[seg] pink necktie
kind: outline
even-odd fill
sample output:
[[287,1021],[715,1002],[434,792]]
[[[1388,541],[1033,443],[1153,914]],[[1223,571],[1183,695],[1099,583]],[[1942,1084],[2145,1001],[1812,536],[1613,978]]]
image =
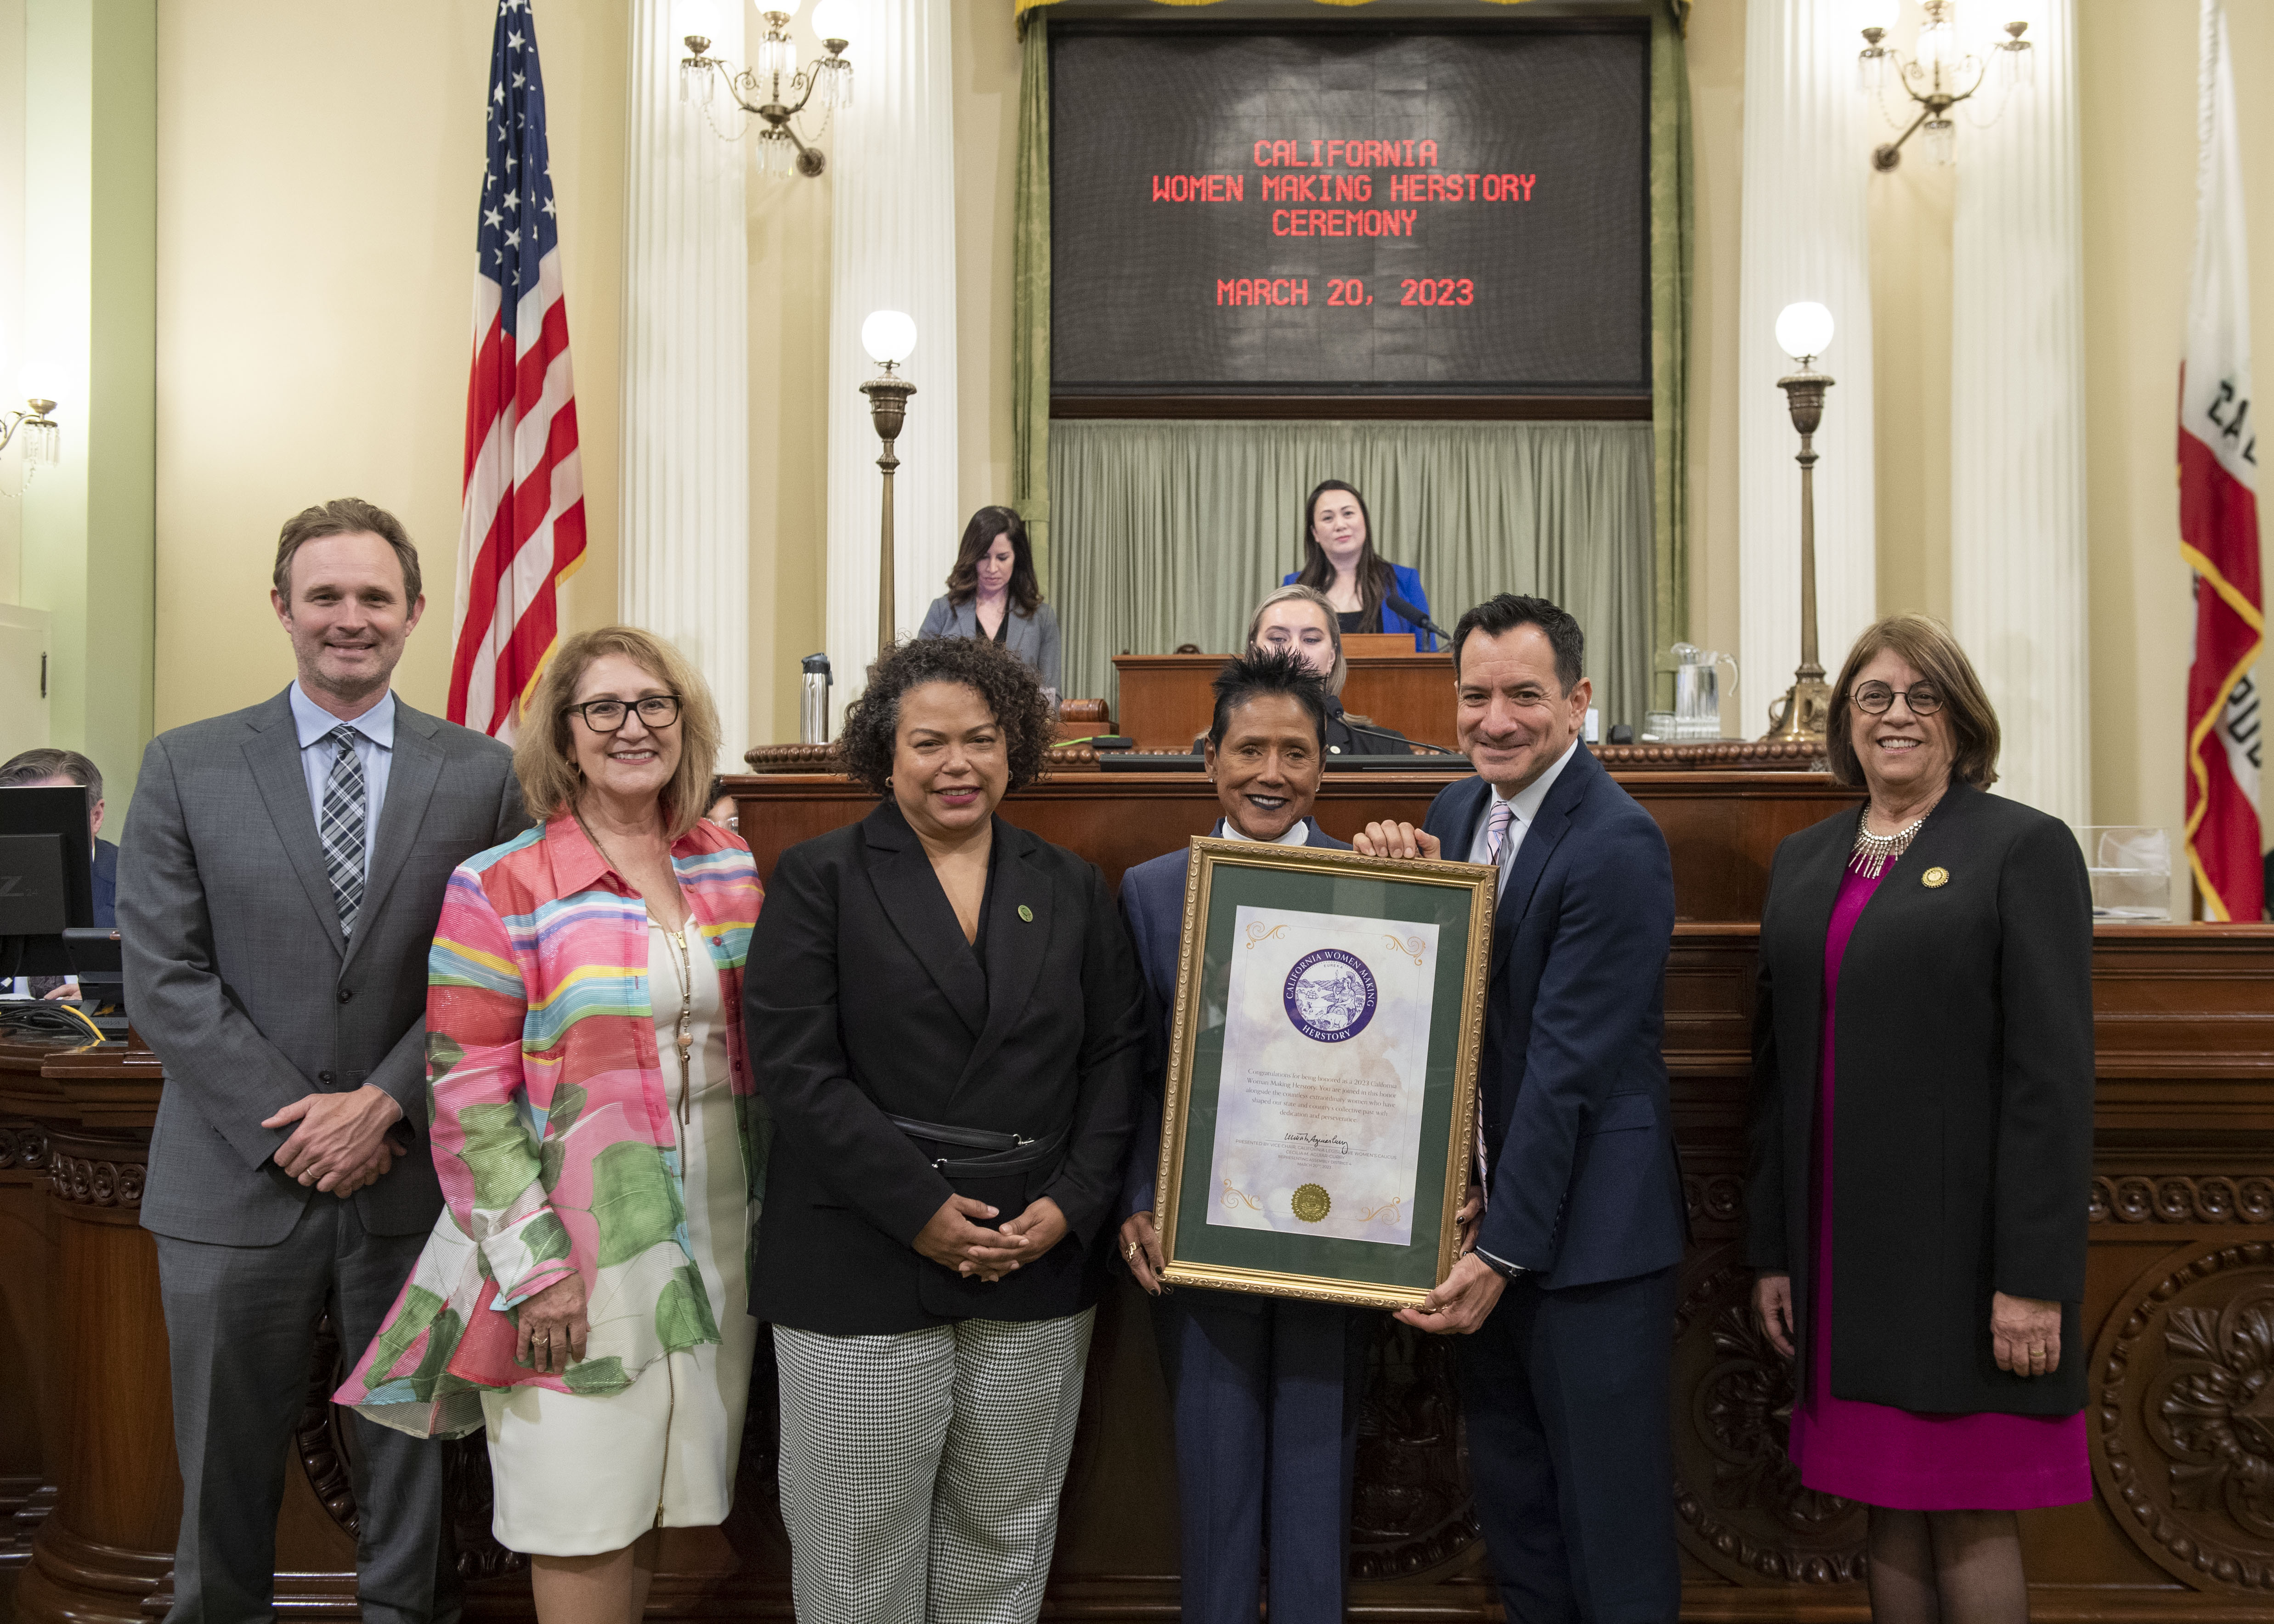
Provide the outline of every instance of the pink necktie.
[[[1502,861],[1514,815],[1512,802],[1495,798],[1487,826],[1487,861],[1497,867]],[[1480,1081],[1475,1095],[1475,1132],[1474,1156],[1478,1184],[1488,1205],[1484,1113],[1482,1108],[1482,1088]]]

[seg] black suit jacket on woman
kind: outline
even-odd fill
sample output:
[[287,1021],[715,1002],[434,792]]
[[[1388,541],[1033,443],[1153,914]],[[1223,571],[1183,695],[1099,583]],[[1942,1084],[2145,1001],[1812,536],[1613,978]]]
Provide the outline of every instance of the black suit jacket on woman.
[[[2074,1413],[2084,1403],[2087,1347],[2082,1335],[2094,1085],[2090,883],[2076,838],[2059,821],[2006,798],[1954,783],[1864,908],[1841,960],[1834,1034],[1832,1393],[1925,1412]],[[1829,921],[1862,813],[1846,811],[1784,840],[1776,854],[1761,923],[1747,1260],[1758,1270],[1790,1272],[1803,1361],[1814,1316],[1811,1172],[1819,1123],[1824,952]],[[2046,1377],[2019,1378],[1997,1368],[1988,1327],[1992,1291],[2063,1304],[2061,1363]]]
[[[992,889],[983,924],[984,969],[965,937],[922,844],[892,800],[858,823],[789,848],[779,861],[755,932],[745,976],[746,1023],[756,1078],[774,1124],[750,1293],[752,1313],[772,1322],[831,1335],[893,1334],[970,1317],[1026,1321],[1074,1313],[1090,1299],[1084,1259],[1118,1192],[1140,1064],[1144,995],[1132,951],[1099,870],[1075,854],[996,818]],[[1065,1213],[1070,1232],[1051,1252],[993,1284],[960,1276],[915,1252],[910,1243],[953,1191],[923,1151],[888,1119],[894,1117],[1039,1138],[1067,1131],[1064,1162],[1024,1176],[1022,1192],[987,1195],[1006,1220],[1046,1194]]]

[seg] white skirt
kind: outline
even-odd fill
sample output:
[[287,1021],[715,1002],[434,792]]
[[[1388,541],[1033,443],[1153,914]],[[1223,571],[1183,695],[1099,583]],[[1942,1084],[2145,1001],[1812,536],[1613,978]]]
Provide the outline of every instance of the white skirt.
[[[530,1386],[482,1395],[493,1479],[495,1537],[508,1550],[551,1556],[596,1555],[621,1549],[654,1527],[717,1525],[730,1509],[758,1327],[748,1312],[749,1194],[726,1054],[719,981],[697,930],[687,932],[694,978],[694,1057],[689,1080],[692,1124],[681,1130],[682,1177],[689,1241],[723,1341],[672,1353],[648,1366],[623,1391],[606,1395],[575,1395]],[[666,1087],[676,1101],[675,1026],[679,1009],[677,959],[665,932],[651,926],[650,977]]]

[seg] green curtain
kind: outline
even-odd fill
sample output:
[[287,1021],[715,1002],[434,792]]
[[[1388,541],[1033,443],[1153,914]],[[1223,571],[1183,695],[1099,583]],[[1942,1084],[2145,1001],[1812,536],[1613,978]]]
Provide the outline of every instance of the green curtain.
[[1061,542],[1055,599],[1065,636],[1063,693],[1116,699],[1111,658],[1118,652],[1166,652],[1186,642],[1209,651],[1235,650],[1256,601],[1299,562],[1303,500],[1321,478],[1344,477],[1366,493],[1382,553],[1419,568],[1436,620],[1449,628],[1464,608],[1501,590],[1547,596],[1581,621],[1604,727],[1641,720],[1653,660],[1653,428],[1645,423],[1362,423],[1066,420],[1052,425],[1050,477]]
[[1048,21],[1038,16],[1026,25],[1022,44],[1017,160],[1013,264],[1013,505],[1025,521],[1036,570],[1047,595],[1053,579],[1050,539],[1050,229]]
[[1653,684],[1659,708],[1671,708],[1672,673],[1658,671],[1673,643],[1689,636],[1685,432],[1693,244],[1693,188],[1690,97],[1683,33],[1688,9],[1687,0],[1661,0],[1652,15],[1650,179],[1653,327],[1653,423],[1654,440],[1653,510]]

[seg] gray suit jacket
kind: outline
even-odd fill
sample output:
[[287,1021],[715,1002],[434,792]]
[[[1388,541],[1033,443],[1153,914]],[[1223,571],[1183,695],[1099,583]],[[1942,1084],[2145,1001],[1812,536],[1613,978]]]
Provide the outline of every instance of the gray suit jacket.
[[[1038,604],[1031,618],[1010,612],[1005,638],[1005,645],[1035,669],[1043,688],[1060,689],[1060,642],[1058,624],[1049,603]],[[927,637],[940,635],[979,636],[975,599],[955,604],[944,595],[932,600],[918,635]]]
[[286,693],[262,704],[161,733],[146,749],[122,846],[117,900],[129,1010],[166,1070],[140,1214],[144,1227],[179,1239],[228,1244],[272,1244],[289,1235],[311,1194],[269,1160],[290,1132],[260,1127],[263,1118],[310,1093],[379,1086],[401,1104],[410,1150],[379,1182],[352,1196],[367,1232],[403,1236],[430,1228],[441,1203],[431,1154],[424,1049],[427,957],[449,874],[463,860],[516,835],[527,824],[506,746],[397,703],[394,748],[358,929],[351,943],[340,930]]

